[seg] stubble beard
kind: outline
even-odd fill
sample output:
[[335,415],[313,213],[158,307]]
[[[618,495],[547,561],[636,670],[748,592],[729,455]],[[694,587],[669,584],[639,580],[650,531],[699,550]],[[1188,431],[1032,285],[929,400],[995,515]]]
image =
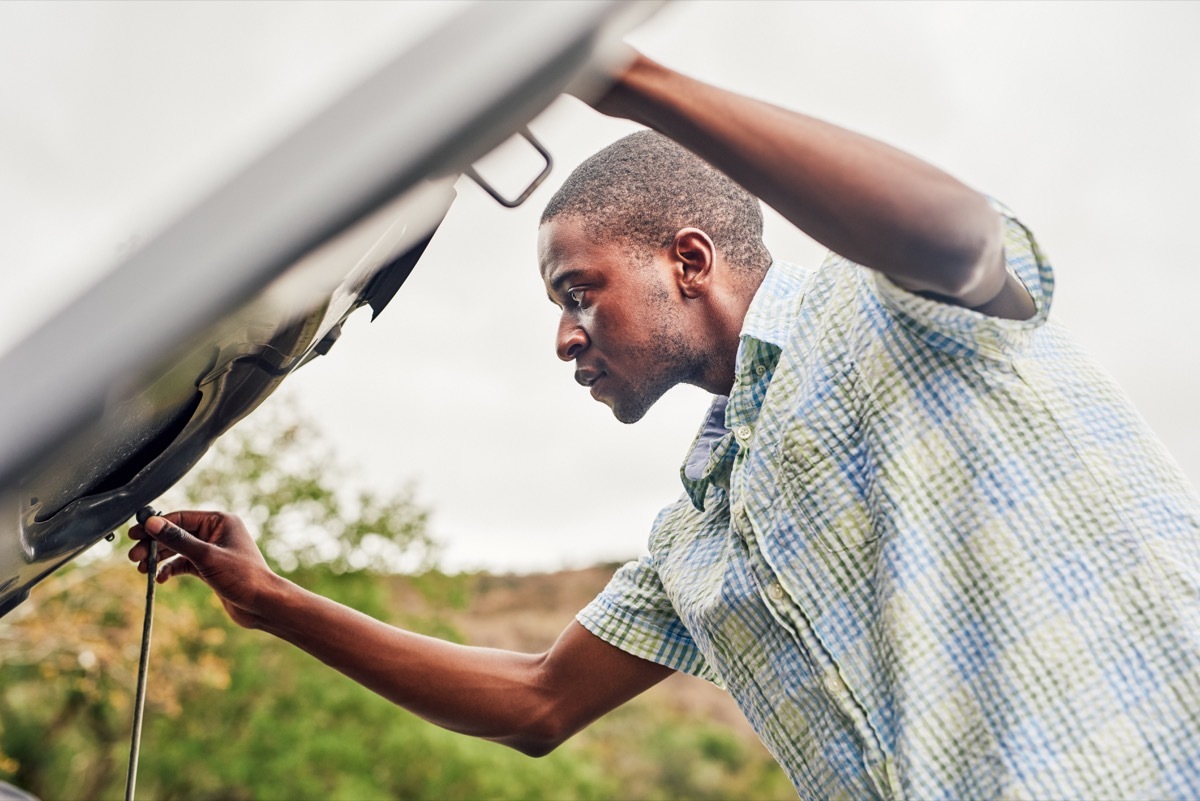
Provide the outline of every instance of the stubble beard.
[[[647,344],[631,351],[630,362],[653,367],[636,383],[630,383],[622,396],[614,397],[611,410],[618,421],[627,424],[638,422],[668,390],[681,383],[698,384],[705,373],[712,356],[694,345],[689,339],[686,331],[678,319],[659,319],[660,323]],[[667,314],[667,318],[676,318],[675,314]]]

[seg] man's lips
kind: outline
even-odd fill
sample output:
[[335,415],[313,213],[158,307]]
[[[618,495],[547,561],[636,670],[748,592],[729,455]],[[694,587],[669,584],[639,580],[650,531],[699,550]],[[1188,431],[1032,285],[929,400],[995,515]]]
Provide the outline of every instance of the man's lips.
[[607,375],[606,371],[590,368],[581,368],[576,370],[574,375],[576,382],[583,386],[590,388],[593,399],[599,399],[598,389],[598,385]]
[[575,380],[582,386],[587,387],[591,387],[605,375],[604,371],[588,368],[580,368],[575,371],[574,376]]

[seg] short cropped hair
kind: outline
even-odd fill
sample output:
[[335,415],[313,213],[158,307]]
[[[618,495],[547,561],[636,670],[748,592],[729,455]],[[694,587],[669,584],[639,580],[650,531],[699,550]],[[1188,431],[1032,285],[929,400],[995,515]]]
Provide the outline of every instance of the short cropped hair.
[[762,240],[763,216],[757,199],[717,169],[663,135],[647,130],[628,135],[591,156],[573,171],[547,205],[540,220],[543,224],[562,216],[580,216],[601,236],[627,240],[636,245],[658,248],[669,246],[676,232],[685,227],[697,227],[709,235],[722,256],[734,266],[762,272],[770,265],[771,257]]

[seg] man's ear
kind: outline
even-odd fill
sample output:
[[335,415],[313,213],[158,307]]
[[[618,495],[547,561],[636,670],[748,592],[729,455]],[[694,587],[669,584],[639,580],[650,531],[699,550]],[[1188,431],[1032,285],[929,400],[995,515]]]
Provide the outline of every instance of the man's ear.
[[677,267],[676,277],[681,291],[686,298],[695,298],[707,293],[711,287],[715,274],[716,248],[710,237],[702,230],[692,227],[680,229],[674,236],[670,248],[670,257]]

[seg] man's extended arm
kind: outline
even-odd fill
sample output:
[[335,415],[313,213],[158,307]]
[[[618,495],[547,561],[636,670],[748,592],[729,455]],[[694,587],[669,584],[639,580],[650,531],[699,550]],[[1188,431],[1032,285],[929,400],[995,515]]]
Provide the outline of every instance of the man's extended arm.
[[584,726],[670,675],[670,669],[627,654],[572,623],[546,653],[534,655],[457,645],[398,629],[301,588],[272,572],[238,518],[214,512],[179,512],[164,516],[168,524],[159,529],[161,517],[130,529],[132,538],[142,540],[129,554],[145,573],[148,536],[158,540],[163,563],[158,579],[161,583],[180,573],[197,576],[215,590],[232,618],[242,626],[265,630],[297,646],[351,678],[415,714],[448,729],[499,742],[531,755],[544,755]]
[[810,117],[704,84],[639,55],[594,107],[607,114],[628,118],[659,131],[713,164],[825,246],[851,260],[884,273],[905,288],[1001,317],[1026,318],[1035,312],[1030,297],[1004,267],[1000,218],[982,195],[934,167],[885,144]]

